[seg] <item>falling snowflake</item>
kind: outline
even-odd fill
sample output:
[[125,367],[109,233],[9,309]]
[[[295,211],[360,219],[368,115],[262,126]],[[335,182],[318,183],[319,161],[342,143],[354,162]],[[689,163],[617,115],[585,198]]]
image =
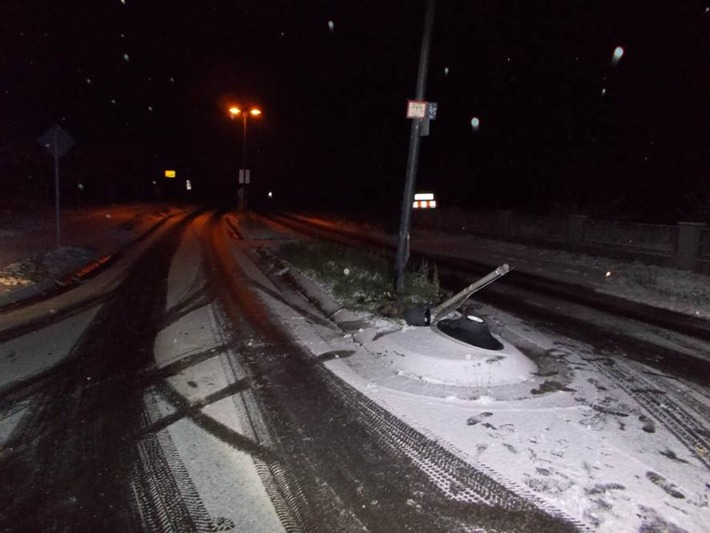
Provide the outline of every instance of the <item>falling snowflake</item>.
[[131,61],[130,60],[129,55],[126,53],[123,54],[123,59],[127,62]]
[[334,24],[332,20],[329,20],[328,23],[328,27],[330,32],[333,33],[334,31]]
[[618,64],[620,60],[624,54],[624,50],[621,46],[617,46],[614,51],[613,53],[612,62],[614,65]]
[[478,131],[480,127],[480,119],[477,117],[473,117],[471,120],[471,126],[474,131]]
[[449,68],[447,67],[445,67],[444,72],[445,76],[448,76],[449,72]]
[[88,78],[85,80],[87,84],[91,84],[92,82],[93,81],[89,78]]

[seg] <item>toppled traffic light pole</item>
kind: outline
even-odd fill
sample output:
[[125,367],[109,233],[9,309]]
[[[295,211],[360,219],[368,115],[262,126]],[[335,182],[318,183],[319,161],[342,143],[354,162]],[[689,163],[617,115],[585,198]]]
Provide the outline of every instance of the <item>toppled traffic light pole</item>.
[[426,326],[434,324],[456,309],[460,308],[471,295],[487,286],[512,270],[508,264],[503,264],[488,274],[468,286],[461,291],[442,303],[433,308],[413,307],[406,310],[404,316],[405,320],[408,325],[419,326]]

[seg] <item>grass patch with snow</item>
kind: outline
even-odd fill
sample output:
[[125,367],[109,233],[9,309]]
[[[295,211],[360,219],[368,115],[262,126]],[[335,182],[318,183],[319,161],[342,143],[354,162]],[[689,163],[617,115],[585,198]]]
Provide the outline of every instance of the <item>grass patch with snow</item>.
[[383,253],[370,250],[358,249],[327,242],[292,242],[283,245],[278,252],[280,256],[306,275],[327,288],[338,300],[348,307],[373,312],[381,312],[385,309],[390,309],[384,314],[392,314],[396,308],[413,305],[429,305],[437,303],[442,297],[437,268],[428,262],[418,263],[405,273],[405,291],[398,299],[394,292],[394,269],[392,259]]

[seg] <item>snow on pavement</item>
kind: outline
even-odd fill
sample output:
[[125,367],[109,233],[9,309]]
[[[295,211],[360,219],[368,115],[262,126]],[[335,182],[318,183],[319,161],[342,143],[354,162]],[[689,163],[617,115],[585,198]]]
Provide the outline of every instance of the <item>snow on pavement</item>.
[[57,247],[56,217],[53,211],[44,210],[20,212],[0,211],[0,296],[5,295],[18,288],[31,286],[48,278],[59,280],[68,274],[78,270],[90,261],[115,252],[141,236],[156,224],[179,211],[176,207],[159,204],[132,204],[116,206],[109,206],[63,211],[60,218],[60,246]]
[[[529,350],[534,346],[539,356],[534,360],[549,369],[515,387],[491,384],[479,387],[435,386],[424,376],[409,378],[382,364],[383,353],[370,352],[364,340],[398,327],[393,321],[385,326],[380,319],[354,333],[337,336],[331,330],[311,324],[288,307],[264,294],[263,298],[314,355],[342,354],[323,363],[334,373],[377,402],[475,466],[495,471],[514,487],[537,497],[602,532],[670,530],[674,524],[680,531],[701,532],[710,529],[708,502],[707,467],[689,452],[667,428],[655,422],[654,417],[612,379],[600,373],[596,364],[590,361],[599,357],[592,348],[570,339],[552,339],[531,330],[525,324],[492,309],[487,310],[505,324],[509,335]],[[702,395],[679,382],[675,389],[694,398],[710,410],[707,388]],[[639,364],[626,362],[628,373],[643,373],[650,370]],[[403,367],[412,353],[400,351]],[[541,384],[557,383],[547,394]],[[438,349],[448,350],[444,339]],[[664,392],[671,398],[674,392],[669,388]]]
[[[710,530],[708,451],[680,438],[670,416],[658,411],[666,406],[674,417],[680,411],[690,418],[683,422],[707,431],[710,408],[710,390],[667,376],[650,376],[658,373],[641,364],[601,352],[575,339],[548,336],[518,318],[483,305],[477,308],[500,336],[526,353],[539,370],[514,384],[490,380],[477,386],[456,385],[456,369],[422,372],[422,339],[398,342],[395,350],[373,340],[395,335],[417,337],[432,329],[407,327],[402,322],[371,317],[361,313],[341,319],[343,324],[361,323],[360,329],[337,332],[308,320],[294,308],[263,293],[263,299],[301,343],[338,376],[474,466],[494,472],[518,490],[563,511],[599,532],[638,531],[675,531],[702,532]],[[430,350],[453,353],[460,348],[457,342],[434,333],[427,342]],[[326,298],[324,287],[316,287],[315,300]],[[467,358],[462,356],[460,371],[466,373]],[[310,279],[303,284],[313,286],[318,281]],[[442,357],[432,356],[432,365]]]

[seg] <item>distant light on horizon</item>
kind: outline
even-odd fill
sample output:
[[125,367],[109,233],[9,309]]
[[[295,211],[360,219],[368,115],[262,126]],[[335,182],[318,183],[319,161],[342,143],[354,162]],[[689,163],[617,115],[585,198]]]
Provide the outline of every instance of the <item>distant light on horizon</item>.
[[429,209],[436,208],[437,204],[435,198],[434,193],[417,193],[414,195],[414,199],[412,207],[415,209]]
[[434,200],[434,194],[432,193],[416,193],[414,198],[416,199],[414,200]]

